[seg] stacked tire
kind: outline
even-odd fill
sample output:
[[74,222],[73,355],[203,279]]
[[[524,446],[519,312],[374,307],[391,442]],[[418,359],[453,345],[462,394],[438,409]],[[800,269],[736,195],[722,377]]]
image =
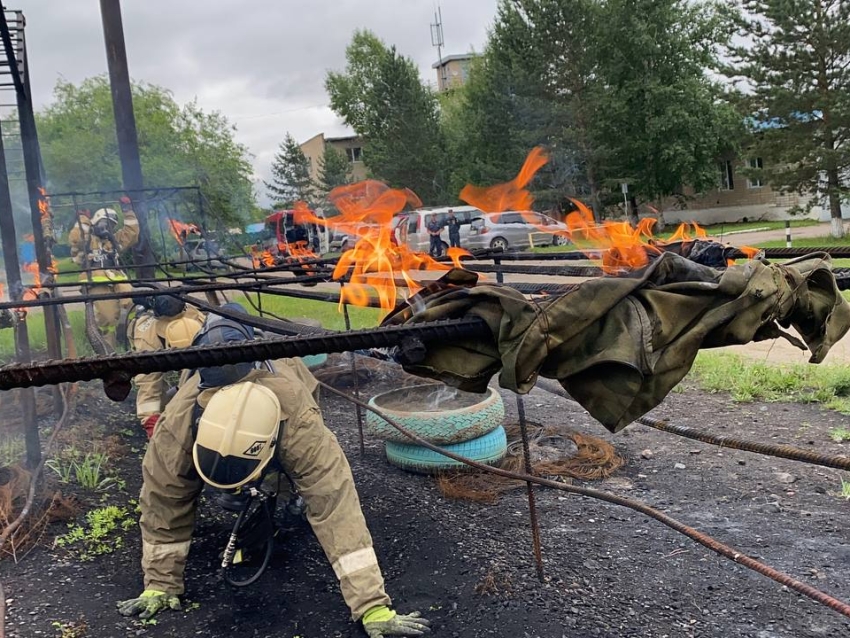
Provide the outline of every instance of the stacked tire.
[[[486,464],[495,464],[503,459],[507,450],[507,437],[502,424],[504,420],[504,405],[498,392],[491,388],[483,395],[457,391],[452,407],[431,409],[434,394],[444,386],[429,384],[398,389],[372,397],[369,404],[421,438],[450,452]],[[370,411],[367,415],[367,428],[373,434],[385,440],[385,449],[388,462],[395,466],[408,471],[431,474],[449,470],[466,469],[466,465],[414,443],[384,419]]]

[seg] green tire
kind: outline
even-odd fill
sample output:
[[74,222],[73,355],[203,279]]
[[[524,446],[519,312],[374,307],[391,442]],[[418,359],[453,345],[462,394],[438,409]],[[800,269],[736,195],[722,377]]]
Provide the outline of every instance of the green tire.
[[[385,446],[386,455],[389,463],[404,470],[425,474],[433,474],[441,471],[462,469],[468,466],[419,445],[386,441]],[[505,457],[507,450],[507,439],[505,429],[500,425],[494,430],[480,437],[460,443],[443,446],[446,450],[479,462],[490,465],[497,463]]]
[[309,369],[313,369],[324,364],[327,360],[329,356],[325,353],[321,353],[323,354],[309,355],[301,357],[302,361],[307,367]]
[[[482,436],[503,424],[505,412],[503,402],[499,392],[492,388],[482,395],[457,391],[460,407],[445,410],[427,411],[416,408],[425,406],[439,385],[431,384],[398,389],[377,395],[369,401],[369,405],[379,410],[387,416],[427,441],[436,444],[455,444]],[[377,414],[368,411],[366,421],[367,429],[373,435],[384,440],[402,443],[410,440]],[[405,409],[390,406],[400,405],[404,403]]]

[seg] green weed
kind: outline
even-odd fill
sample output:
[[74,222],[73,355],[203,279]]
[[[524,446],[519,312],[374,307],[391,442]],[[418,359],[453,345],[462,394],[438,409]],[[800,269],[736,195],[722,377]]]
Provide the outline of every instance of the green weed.
[[127,484],[123,480],[106,474],[106,468],[109,458],[107,454],[100,452],[89,452],[81,456],[79,452],[74,449],[69,452],[48,461],[44,464],[56,473],[61,483],[69,484],[72,480],[84,488],[96,491],[103,491],[115,485],[120,489]]
[[88,627],[86,622],[82,617],[79,620],[66,623],[64,622],[55,621],[51,623],[52,627],[57,631],[56,638],[83,638],[88,635]]
[[846,481],[843,479],[841,479],[841,489],[840,496],[846,500],[850,500],[850,481]]
[[734,400],[742,402],[754,401],[813,403],[844,414],[850,414],[850,367],[838,365],[814,366],[801,364],[787,365],[774,365],[751,361],[737,355],[700,352],[688,377],[700,388],[709,392],[728,392]]
[[845,428],[841,427],[830,430],[829,435],[832,440],[838,443],[841,443],[846,441],[850,441],[850,429]]
[[110,553],[123,546],[123,539],[119,531],[126,531],[134,526],[135,522],[129,515],[126,509],[111,505],[89,511],[85,516],[86,522],[85,526],[74,524],[69,524],[69,532],[55,539],[55,547],[68,548],[75,553],[80,560],[85,561],[93,560],[97,556]]

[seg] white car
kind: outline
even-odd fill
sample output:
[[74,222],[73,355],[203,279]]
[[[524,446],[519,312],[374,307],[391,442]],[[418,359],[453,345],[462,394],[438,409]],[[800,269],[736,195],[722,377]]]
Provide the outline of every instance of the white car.
[[468,249],[492,249],[496,250],[525,249],[534,246],[565,245],[570,243],[567,232],[568,228],[565,224],[543,214],[531,211],[520,212],[510,211],[501,213],[485,214],[471,222],[469,233],[466,237],[461,236],[461,245]]

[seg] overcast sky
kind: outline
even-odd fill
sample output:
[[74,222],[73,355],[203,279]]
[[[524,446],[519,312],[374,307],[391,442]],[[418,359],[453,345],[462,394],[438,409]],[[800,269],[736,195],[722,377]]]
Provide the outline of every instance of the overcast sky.
[[[435,83],[436,73],[430,66],[438,57],[431,43],[429,24],[434,20],[435,0],[220,0],[122,0],[123,20],[131,77],[169,88],[181,104],[196,98],[204,110],[219,110],[237,125],[237,139],[251,149],[256,175],[265,178],[275,149],[288,130],[301,142],[322,131],[330,136],[347,133],[343,125],[328,107],[323,84],[326,70],[344,68],[344,50],[356,28],[367,28],[417,62],[424,80]],[[73,82],[107,71],[98,0],[21,0],[9,7],[22,9],[27,19],[27,40],[36,110],[52,99],[52,90],[59,76]],[[444,55],[482,49],[495,14],[497,0],[442,0],[442,14],[445,43]]]

